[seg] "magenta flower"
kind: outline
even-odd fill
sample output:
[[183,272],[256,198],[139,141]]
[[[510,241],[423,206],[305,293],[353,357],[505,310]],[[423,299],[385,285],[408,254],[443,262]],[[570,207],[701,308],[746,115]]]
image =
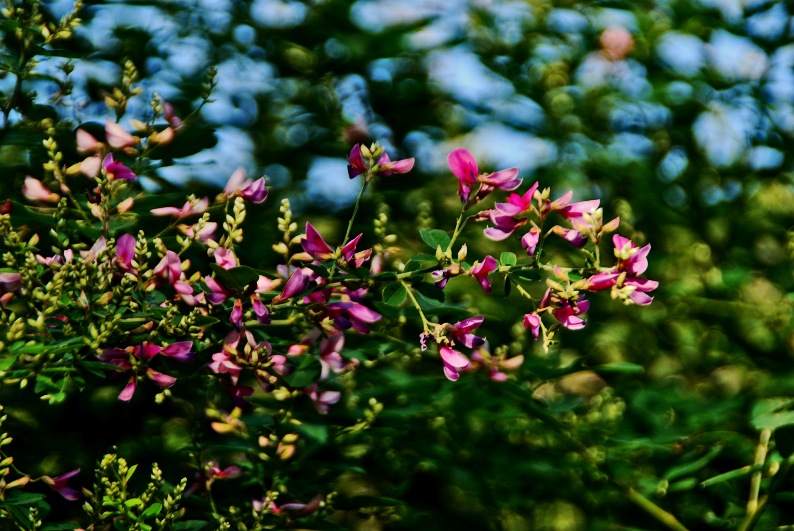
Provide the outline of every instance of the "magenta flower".
[[460,375],[460,371],[469,367],[470,361],[467,357],[460,352],[445,345],[441,345],[439,351],[443,365],[444,375],[451,381],[457,381]]
[[305,237],[300,240],[301,244],[306,252],[315,259],[319,261],[323,261],[331,259],[334,254],[334,249],[328,245],[316,229],[312,226],[310,222],[306,223]]
[[349,162],[348,167],[348,173],[350,179],[354,178],[359,175],[368,171],[368,168],[363,158],[361,150],[361,144],[356,144],[351,150],[348,159]]
[[646,294],[656,289],[659,285],[658,281],[636,278],[645,272],[648,266],[647,256],[651,248],[650,243],[640,249],[631,240],[616,234],[613,236],[614,252],[617,259],[616,269],[625,274],[619,276],[616,284],[617,288],[628,288],[628,298],[637,305],[647,305],[652,303],[653,298]]
[[150,212],[156,216],[164,216],[169,215],[178,218],[189,217],[187,216],[203,213],[207,208],[209,204],[209,199],[206,197],[203,198],[190,200],[185,203],[182,208],[172,207],[164,207],[152,209]]
[[240,196],[249,201],[256,204],[261,204],[267,198],[268,192],[264,176],[254,181],[248,178],[244,168],[240,167],[233,172],[228,181],[224,189],[224,194],[228,197]]
[[318,391],[317,383],[310,386],[303,390],[312,401],[314,406],[318,413],[323,414],[327,414],[330,410],[331,405],[335,404],[341,399],[341,392],[337,391]]
[[522,238],[521,241],[522,247],[526,249],[527,254],[531,257],[533,256],[536,250],[539,243],[540,237],[540,229],[534,225]]
[[137,177],[133,172],[122,163],[115,161],[112,154],[107,154],[102,161],[102,167],[109,180],[133,180]]
[[476,263],[470,270],[471,275],[475,277],[482,287],[485,293],[490,293],[491,289],[491,284],[488,278],[489,273],[497,269],[498,267],[498,263],[494,257],[490,255],[485,257],[482,263]]
[[[415,162],[414,158],[403,159],[396,161],[391,161],[387,153],[384,152],[378,160],[376,164],[373,168],[373,174],[381,176],[389,176],[393,174],[404,174],[409,172],[413,167]],[[369,169],[363,157],[361,144],[356,144],[352,149],[348,158],[348,174],[351,179],[363,173],[367,173]]]
[[381,319],[381,315],[374,311],[359,303],[350,301],[340,301],[331,303],[326,306],[328,316],[333,319],[334,327],[338,330],[345,330],[351,328],[362,334],[366,334],[370,332],[369,325]]
[[575,247],[580,248],[584,247],[588,240],[587,236],[574,229],[568,229],[559,225],[557,225],[552,228],[553,232]]
[[124,271],[133,271],[132,265],[135,255],[136,238],[129,234],[123,234],[118,239],[116,243],[116,248],[117,262],[120,268]]
[[578,330],[586,327],[586,321],[578,316],[588,311],[590,305],[589,301],[585,300],[583,296],[579,296],[576,300],[567,299],[553,293],[549,287],[546,292],[539,305],[539,309],[550,307],[552,314],[560,323],[564,327],[571,330]]
[[231,269],[238,266],[239,264],[238,260],[233,250],[228,248],[220,247],[215,250],[213,257],[218,265],[225,269]]
[[630,276],[638,276],[645,272],[648,266],[647,256],[652,246],[649,244],[639,249],[634,242],[622,236],[616,234],[613,235],[614,253],[617,259],[617,267],[619,271],[624,271]]
[[305,273],[302,268],[296,268],[293,272],[284,287],[280,294],[273,298],[272,302],[275,304],[289,299],[299,294],[307,289],[310,283],[311,278],[310,274]]
[[80,472],[80,468],[76,469],[61,475],[54,478],[47,476],[42,476],[41,480],[64,498],[70,501],[77,501],[81,496],[80,492],[68,486],[68,480],[76,475]]
[[538,187],[538,183],[536,182],[522,195],[513,193],[508,196],[506,203],[496,203],[493,209],[487,211],[487,217],[495,226],[484,229],[484,234],[490,239],[496,241],[500,241],[505,239],[512,234],[515,230],[529,221],[528,219],[517,217],[528,212],[533,208],[532,203],[534,195]]
[[533,337],[536,341],[538,339],[541,327],[541,319],[539,315],[535,312],[529,314],[525,314],[523,324],[524,328],[529,329]]
[[164,281],[171,285],[177,293],[184,295],[189,295],[193,293],[193,289],[185,280],[184,274],[182,272],[182,263],[180,258],[174,251],[168,250],[165,257],[161,261],[152,271],[156,278],[158,285]]
[[152,359],[159,354],[179,362],[188,362],[196,355],[192,350],[192,341],[185,341],[173,343],[165,348],[149,343],[144,343],[123,349],[116,348],[106,349],[99,359],[118,367],[118,372],[134,371],[127,383],[118,396],[118,400],[129,401],[133,397],[136,390],[140,372],[143,368],[145,375],[161,388],[166,388],[175,384],[176,378],[156,371],[148,366]]
[[470,152],[462,148],[457,148],[448,155],[448,163],[452,172],[459,180],[458,193],[463,204],[468,203],[475,186],[480,185],[475,197],[474,202],[481,200],[497,188],[506,191],[512,191],[519,187],[522,180],[517,177],[519,171],[517,167],[501,170],[491,174],[480,174],[476,160]]
[[616,284],[620,273],[611,271],[608,271],[597,273],[585,279],[584,280],[585,287],[581,289],[584,289],[588,291],[595,292],[610,288]]
[[409,172],[413,167],[415,162],[414,158],[403,159],[396,161],[391,161],[387,153],[384,153],[378,160],[375,171],[377,175],[388,176],[395,174],[404,174]]
[[471,333],[471,332],[482,324],[484,320],[484,316],[474,316],[458,322],[453,325],[445,324],[444,327],[447,336],[453,338],[467,347],[473,349],[478,348],[485,343],[484,339]]

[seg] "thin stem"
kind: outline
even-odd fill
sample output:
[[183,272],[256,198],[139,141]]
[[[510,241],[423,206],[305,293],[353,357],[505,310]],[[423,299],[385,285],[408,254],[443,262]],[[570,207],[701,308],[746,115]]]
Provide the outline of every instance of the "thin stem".
[[362,186],[357,197],[351,217],[341,246],[344,247],[348,242],[353,225],[359,209],[360,203],[369,182],[369,179],[365,178]]
[[399,281],[406,290],[407,294],[415,308],[416,308],[419,314],[423,324],[423,331],[426,333],[431,333],[430,326],[431,323],[427,320],[417,300],[414,295],[410,286],[403,280],[399,278]]
[[[759,504],[759,495],[763,471],[759,470],[754,472],[751,479],[750,491],[747,504],[746,515],[740,527],[740,531],[746,531],[752,528],[760,515],[761,505],[765,508],[767,504],[768,496]],[[766,460],[772,429],[765,428],[760,431],[759,443],[755,450],[754,463],[754,467],[762,467]]]
[[460,234],[465,226],[468,219],[465,215],[465,213],[468,207],[468,203],[465,203],[456,221],[456,225],[451,238],[449,244],[445,250],[444,249],[445,254],[451,253],[454,244],[457,238]]
[[625,493],[629,500],[634,503],[667,527],[674,531],[689,531],[678,521],[675,516],[663,509],[641,494],[630,487],[625,489]]

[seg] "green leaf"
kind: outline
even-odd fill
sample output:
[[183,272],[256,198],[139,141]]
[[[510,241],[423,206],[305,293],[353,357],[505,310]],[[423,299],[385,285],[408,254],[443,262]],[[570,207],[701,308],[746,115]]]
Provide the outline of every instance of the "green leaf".
[[516,254],[508,251],[506,251],[501,253],[499,261],[500,265],[507,266],[515,266],[517,262]]
[[418,292],[426,298],[440,302],[445,302],[445,293],[443,289],[440,289],[431,283],[425,282],[419,282],[412,285],[412,289],[417,292]]
[[642,365],[628,362],[615,362],[596,366],[591,369],[597,373],[606,374],[636,374],[643,373],[645,369]]
[[[124,505],[125,507],[130,508],[134,506],[142,505],[143,503],[141,499],[137,498],[130,498],[132,499],[125,500]],[[129,475],[128,473],[128,477],[129,479]]]
[[154,503],[147,507],[141,514],[141,519],[145,519],[159,514],[162,509],[162,504],[158,503]]
[[321,366],[318,360],[312,356],[306,356],[301,357],[297,368],[293,373],[283,377],[289,385],[296,388],[306,387],[316,382],[319,377],[321,370]]
[[135,464],[130,467],[129,468],[125,476],[124,484],[128,483],[130,479],[135,472],[137,468],[137,464]]
[[72,531],[78,528],[79,524],[71,523],[54,523],[50,524],[46,524],[42,527],[42,531]]
[[243,290],[251,284],[259,280],[259,274],[255,270],[247,266],[240,266],[229,269],[225,269],[218,264],[212,263],[210,266],[214,273],[216,278],[226,287],[233,290]]
[[420,229],[420,238],[434,251],[440,246],[442,250],[446,250],[452,238],[444,231],[439,229],[434,229],[428,230],[424,229]]
[[328,441],[329,430],[328,426],[323,425],[309,424],[304,423],[296,426],[294,429],[306,438],[318,443],[319,444],[324,444]]
[[751,413],[751,423],[756,430],[767,429],[775,430],[784,426],[794,425],[794,411],[788,409],[794,406],[794,399],[786,397],[775,397],[759,400],[754,404]]
[[393,282],[386,285],[383,290],[383,302],[390,306],[397,307],[403,304],[407,296],[407,291],[404,285],[399,282]]
[[31,506],[43,501],[46,497],[45,495],[36,493],[28,493],[17,490],[12,490],[6,494],[5,499],[0,501],[0,506],[25,505]]

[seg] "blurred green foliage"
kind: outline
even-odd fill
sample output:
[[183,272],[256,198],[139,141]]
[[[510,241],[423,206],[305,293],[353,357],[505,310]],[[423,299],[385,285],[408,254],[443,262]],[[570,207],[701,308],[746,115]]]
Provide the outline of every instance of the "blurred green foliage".
[[[120,83],[123,61],[133,61],[145,93],[157,92],[185,117],[202,103],[201,82],[211,65],[219,69],[213,100],[189,118],[191,136],[153,156],[160,165],[138,170],[163,192],[215,190],[239,163],[270,175],[271,197],[287,195],[331,242],[342,239],[353,197],[345,193],[344,156],[354,142],[380,140],[399,154],[418,158],[418,172],[377,181],[363,208],[388,210],[392,230],[425,252],[416,227],[452,229],[458,206],[454,181],[443,163],[450,148],[465,145],[491,169],[520,164],[525,182],[539,181],[559,195],[572,187],[578,200],[598,196],[607,211],[620,215],[622,234],[653,245],[648,276],[662,283],[650,308],[627,307],[602,296],[585,331],[563,334],[558,349],[546,355],[517,324],[524,312],[515,293],[504,300],[486,299],[452,280],[447,297],[480,309],[490,324],[489,341],[527,358],[517,380],[501,384],[473,378],[453,384],[437,379],[437,363],[417,363],[418,330],[408,325],[402,338],[360,354],[376,368],[356,375],[357,411],[332,411],[329,419],[301,426],[303,458],[289,464],[299,500],[331,488],[340,494],[339,512],[330,520],[350,529],[657,529],[665,519],[638,502],[637,493],[669,512],[690,529],[734,529],[747,524],[745,507],[756,471],[766,500],[759,529],[794,524],[784,508],[794,497],[794,485],[788,473],[794,390],[792,309],[794,234],[792,29],[792,2],[625,1],[543,1],[448,2],[343,0],[231,2],[85,2],[75,39],[38,48],[36,58],[20,56],[13,23],[2,19],[0,200],[17,198],[25,175],[42,176],[47,154],[41,143],[51,129],[69,156],[74,127],[106,116],[105,98]],[[44,474],[79,466],[88,471],[113,444],[129,462],[166,464],[172,455],[204,451],[191,446],[197,429],[213,440],[210,454],[256,451],[207,430],[204,411],[183,399],[157,406],[116,401],[117,382],[94,382],[94,389],[49,407],[32,390],[0,389],[15,441],[19,466]],[[274,262],[276,199],[251,212],[247,228],[257,239],[239,254],[256,267]],[[371,426],[329,444],[328,425],[353,426],[371,397],[384,407]],[[218,484],[217,497],[242,505],[255,496],[255,486]],[[473,257],[494,251],[475,225],[465,235]],[[767,459],[751,470],[764,428],[773,432]],[[617,27],[631,36],[625,53],[603,39]],[[129,113],[145,117],[147,98],[129,102]],[[58,1],[42,7],[57,20],[67,9]],[[163,469],[174,484],[194,471]],[[564,263],[567,251],[562,245],[547,251]],[[256,404],[264,423],[273,404]],[[339,159],[332,177],[322,157]]]

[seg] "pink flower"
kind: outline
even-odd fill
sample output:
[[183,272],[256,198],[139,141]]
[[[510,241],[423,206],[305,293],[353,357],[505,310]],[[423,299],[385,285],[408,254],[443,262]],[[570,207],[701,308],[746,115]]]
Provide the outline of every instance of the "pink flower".
[[360,174],[367,172],[368,168],[363,158],[361,150],[361,144],[356,144],[351,150],[348,159],[349,162],[348,167],[348,173],[350,179],[354,178]]
[[568,229],[559,225],[557,225],[552,228],[553,232],[575,247],[582,248],[587,243],[588,239],[585,235],[573,229]]
[[82,496],[77,490],[68,487],[68,480],[76,475],[80,472],[80,468],[79,468],[53,478],[46,476],[42,476],[41,480],[66,499],[70,501],[76,501]]
[[340,301],[331,303],[326,306],[328,316],[333,319],[334,327],[338,330],[344,330],[352,328],[360,333],[365,334],[370,333],[369,325],[381,319],[381,315],[374,311],[359,303],[350,301]]
[[198,223],[192,225],[182,224],[177,225],[178,230],[190,238],[195,238],[200,244],[207,244],[207,242],[215,238],[215,232],[218,226],[217,222],[206,222],[202,228],[200,228]]
[[185,203],[182,208],[170,207],[164,207],[152,209],[150,212],[156,216],[161,216],[170,215],[177,218],[181,218],[202,213],[207,209],[209,202],[209,198],[205,197],[203,198],[190,200]]
[[376,175],[389,176],[393,174],[404,174],[409,172],[413,167],[415,162],[414,158],[403,159],[396,161],[391,161],[387,153],[384,153],[379,159],[376,166]]
[[[373,175],[388,176],[395,174],[404,174],[409,172],[413,167],[415,162],[414,158],[403,159],[396,161],[391,161],[387,153],[384,152],[379,159],[373,169]],[[348,174],[351,179],[361,174],[370,171],[363,157],[361,144],[356,144],[352,149],[348,158]]]
[[529,314],[525,314],[523,324],[524,328],[529,329],[533,337],[536,341],[538,339],[541,327],[541,319],[539,315],[535,312]]
[[299,294],[308,288],[311,278],[312,277],[300,268],[294,270],[284,287],[281,293],[275,297],[272,301],[275,304],[289,299]]
[[230,177],[224,189],[224,194],[228,197],[233,197],[238,196],[256,204],[261,204],[267,198],[268,194],[264,177],[254,180],[249,179],[244,168],[241,167],[236,169]]
[[482,324],[484,320],[484,316],[474,316],[458,322],[453,325],[445,324],[444,327],[447,336],[453,338],[467,347],[473,349],[478,348],[485,343],[484,339],[471,333],[471,332]]
[[[629,300],[638,305],[647,305],[652,303],[653,298],[646,294],[656,289],[659,285],[658,281],[636,278],[645,272],[648,266],[647,256],[651,248],[650,243],[640,249],[630,240],[617,234],[613,236],[614,252],[617,259],[616,269],[624,274],[618,277],[616,287],[619,293],[623,289],[624,297],[620,297],[627,301]],[[628,299],[623,298],[628,294]]]
[[578,330],[586,327],[586,321],[578,315],[585,313],[590,307],[589,301],[585,300],[583,296],[579,296],[576,300],[567,299],[553,293],[549,287],[546,292],[539,305],[539,310],[550,306],[552,314],[560,323],[564,327],[571,330]]
[[540,235],[540,229],[534,225],[522,238],[521,241],[522,246],[526,249],[528,255],[531,257],[533,256],[536,250],[539,243]]
[[460,352],[445,345],[441,345],[439,351],[443,365],[444,375],[451,381],[458,381],[461,370],[468,368],[470,362],[468,358]]
[[100,144],[93,135],[82,129],[77,129],[76,134],[76,145],[78,152],[85,154],[86,153],[91,153],[97,150]]
[[616,234],[613,235],[614,253],[617,259],[617,267],[619,271],[625,271],[630,276],[638,276],[645,272],[648,266],[647,256],[652,246],[649,244],[639,249],[634,242],[622,236]]
[[536,181],[523,195],[513,193],[508,196],[506,203],[496,203],[494,209],[488,211],[488,217],[495,226],[486,228],[483,233],[490,239],[496,241],[500,241],[505,239],[509,236],[519,227],[527,223],[527,219],[517,217],[532,210],[532,200],[539,185]]
[[318,413],[323,414],[327,414],[330,410],[331,405],[335,404],[341,399],[341,392],[337,391],[325,391],[319,392],[318,389],[317,384],[314,384],[304,389],[304,391],[308,397],[312,400],[314,406]]
[[60,200],[60,196],[50,190],[39,180],[29,176],[26,176],[22,189],[23,196],[31,201],[40,202],[56,203]]
[[107,143],[114,149],[122,149],[130,147],[136,144],[139,140],[138,138],[130,134],[118,124],[106,118],[105,130]]
[[493,256],[487,255],[482,263],[476,263],[470,270],[471,275],[475,277],[482,287],[485,293],[490,293],[491,289],[491,284],[488,278],[489,273],[497,269],[498,263]]
[[165,256],[152,271],[157,279],[157,284],[161,284],[164,281],[171,285],[177,293],[184,295],[189,295],[193,293],[193,289],[185,280],[182,270],[182,261],[174,251],[168,250]]
[[102,161],[102,167],[109,180],[116,180],[120,179],[125,180],[132,180],[136,178],[136,175],[122,163],[115,161],[112,154],[107,154]]
[[457,148],[448,155],[448,163],[452,172],[459,180],[458,193],[463,204],[468,203],[475,186],[479,184],[479,188],[473,202],[481,200],[495,189],[510,191],[515,190],[523,181],[517,177],[519,171],[517,167],[501,170],[491,174],[480,174],[476,160],[470,152],[462,148]]
[[118,239],[116,243],[116,248],[117,262],[120,268],[124,271],[132,271],[132,261],[134,260],[135,254],[136,238],[129,234],[123,234]]
[[[118,396],[118,400],[129,401],[133,397],[137,387],[139,372],[143,369],[146,376],[162,388],[170,387],[175,384],[176,378],[156,371],[147,365],[158,353],[180,362],[190,361],[196,355],[192,350],[192,341],[185,341],[172,344],[164,348],[150,343],[144,343],[123,349],[116,348],[106,349],[100,359],[117,367],[120,372],[135,369],[127,383]],[[143,362],[133,364],[130,359],[134,357]]]
[[331,259],[334,254],[334,249],[329,246],[315,228],[307,221],[306,226],[305,237],[300,240],[301,244],[306,252],[315,259],[319,261],[323,261]]
[[213,255],[216,262],[220,266],[225,269],[231,269],[238,266],[239,264],[238,260],[233,250],[227,248],[221,247],[216,249]]

